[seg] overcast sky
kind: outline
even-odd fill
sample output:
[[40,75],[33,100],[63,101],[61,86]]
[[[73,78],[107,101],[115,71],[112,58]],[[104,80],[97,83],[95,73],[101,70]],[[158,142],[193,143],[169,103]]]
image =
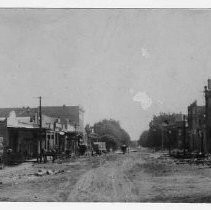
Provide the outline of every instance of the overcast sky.
[[76,105],[81,104],[85,110],[85,122],[93,123],[104,118],[112,118],[120,121],[121,125],[128,131],[132,139],[137,139],[143,130],[147,128],[152,116],[160,112],[186,112],[187,106],[196,99],[203,104],[203,87],[211,73],[211,10],[163,10],[141,9],[121,10],[109,9],[105,10],[89,9],[42,10],[34,9],[5,10],[0,9],[0,91],[1,95],[0,107],[38,106],[38,101],[35,96],[43,96],[43,105]]

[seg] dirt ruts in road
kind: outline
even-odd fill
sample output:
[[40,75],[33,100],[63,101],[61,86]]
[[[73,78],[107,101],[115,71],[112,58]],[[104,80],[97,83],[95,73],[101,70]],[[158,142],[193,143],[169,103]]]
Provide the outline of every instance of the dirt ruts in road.
[[116,161],[111,162],[107,162],[100,167],[89,171],[82,176],[76,184],[74,188],[71,192],[66,201],[85,201],[89,202],[93,201],[100,202],[113,202],[117,201],[124,202],[128,202],[137,201],[138,199],[135,186],[133,182],[128,178],[127,172],[133,168],[137,164],[143,164],[145,161],[140,158],[136,160],[133,155],[119,155]]
[[[201,165],[191,165],[187,163],[179,164],[177,160],[168,157],[167,153],[158,152],[154,152],[148,149],[141,149],[139,152],[123,154],[114,154],[110,153],[99,157],[85,157],[67,160],[60,163],[53,163],[49,162],[45,164],[24,164],[17,167],[5,169],[0,175],[2,182],[0,186],[0,201],[68,201],[79,202],[83,201],[92,202],[211,202],[210,187],[211,189],[211,168]],[[55,171],[62,171],[62,173],[40,176],[33,175],[40,169]]]
[[211,186],[211,168],[204,167],[185,164],[178,165],[174,159],[167,156],[160,152],[153,152],[149,150],[142,150],[141,152],[124,155],[119,155],[115,161],[109,162],[105,162],[105,164],[95,169],[89,171],[82,175],[67,198],[67,201],[106,202],[211,202],[210,190]]

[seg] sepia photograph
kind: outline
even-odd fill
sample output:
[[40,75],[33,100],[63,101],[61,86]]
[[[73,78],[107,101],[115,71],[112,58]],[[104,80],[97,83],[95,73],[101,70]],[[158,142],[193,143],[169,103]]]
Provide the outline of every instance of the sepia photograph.
[[211,9],[165,8],[0,8],[0,122],[0,202],[78,202],[163,203],[211,203],[211,43]]

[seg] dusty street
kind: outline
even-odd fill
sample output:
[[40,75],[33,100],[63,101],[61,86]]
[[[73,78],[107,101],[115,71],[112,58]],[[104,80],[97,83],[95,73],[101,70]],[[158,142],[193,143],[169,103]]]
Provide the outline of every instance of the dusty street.
[[[25,163],[14,167],[10,167],[0,171],[0,180],[2,183],[0,186],[0,201],[79,201],[116,202],[120,201],[123,202],[211,202],[211,196],[210,192],[211,184],[211,167],[204,165],[197,165],[185,163],[180,164],[177,160],[167,157],[163,154],[158,152],[154,153],[146,149],[142,149],[138,152],[130,153],[125,155],[121,154],[110,154],[99,157],[85,157],[67,161],[60,163],[35,164],[31,163]],[[40,169],[50,172],[47,174],[39,174]]]

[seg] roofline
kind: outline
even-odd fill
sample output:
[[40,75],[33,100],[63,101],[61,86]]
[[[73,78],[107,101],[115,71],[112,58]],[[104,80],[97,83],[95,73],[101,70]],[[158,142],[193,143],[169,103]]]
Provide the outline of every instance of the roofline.
[[[28,109],[26,108],[34,109],[39,107],[39,105],[37,106],[31,106],[33,107],[28,106],[16,107],[0,107],[0,109]],[[83,110],[83,107],[80,105],[56,105],[54,106],[48,105],[44,106],[41,106],[45,108],[48,107],[64,107],[62,106],[67,107],[78,107]]]

